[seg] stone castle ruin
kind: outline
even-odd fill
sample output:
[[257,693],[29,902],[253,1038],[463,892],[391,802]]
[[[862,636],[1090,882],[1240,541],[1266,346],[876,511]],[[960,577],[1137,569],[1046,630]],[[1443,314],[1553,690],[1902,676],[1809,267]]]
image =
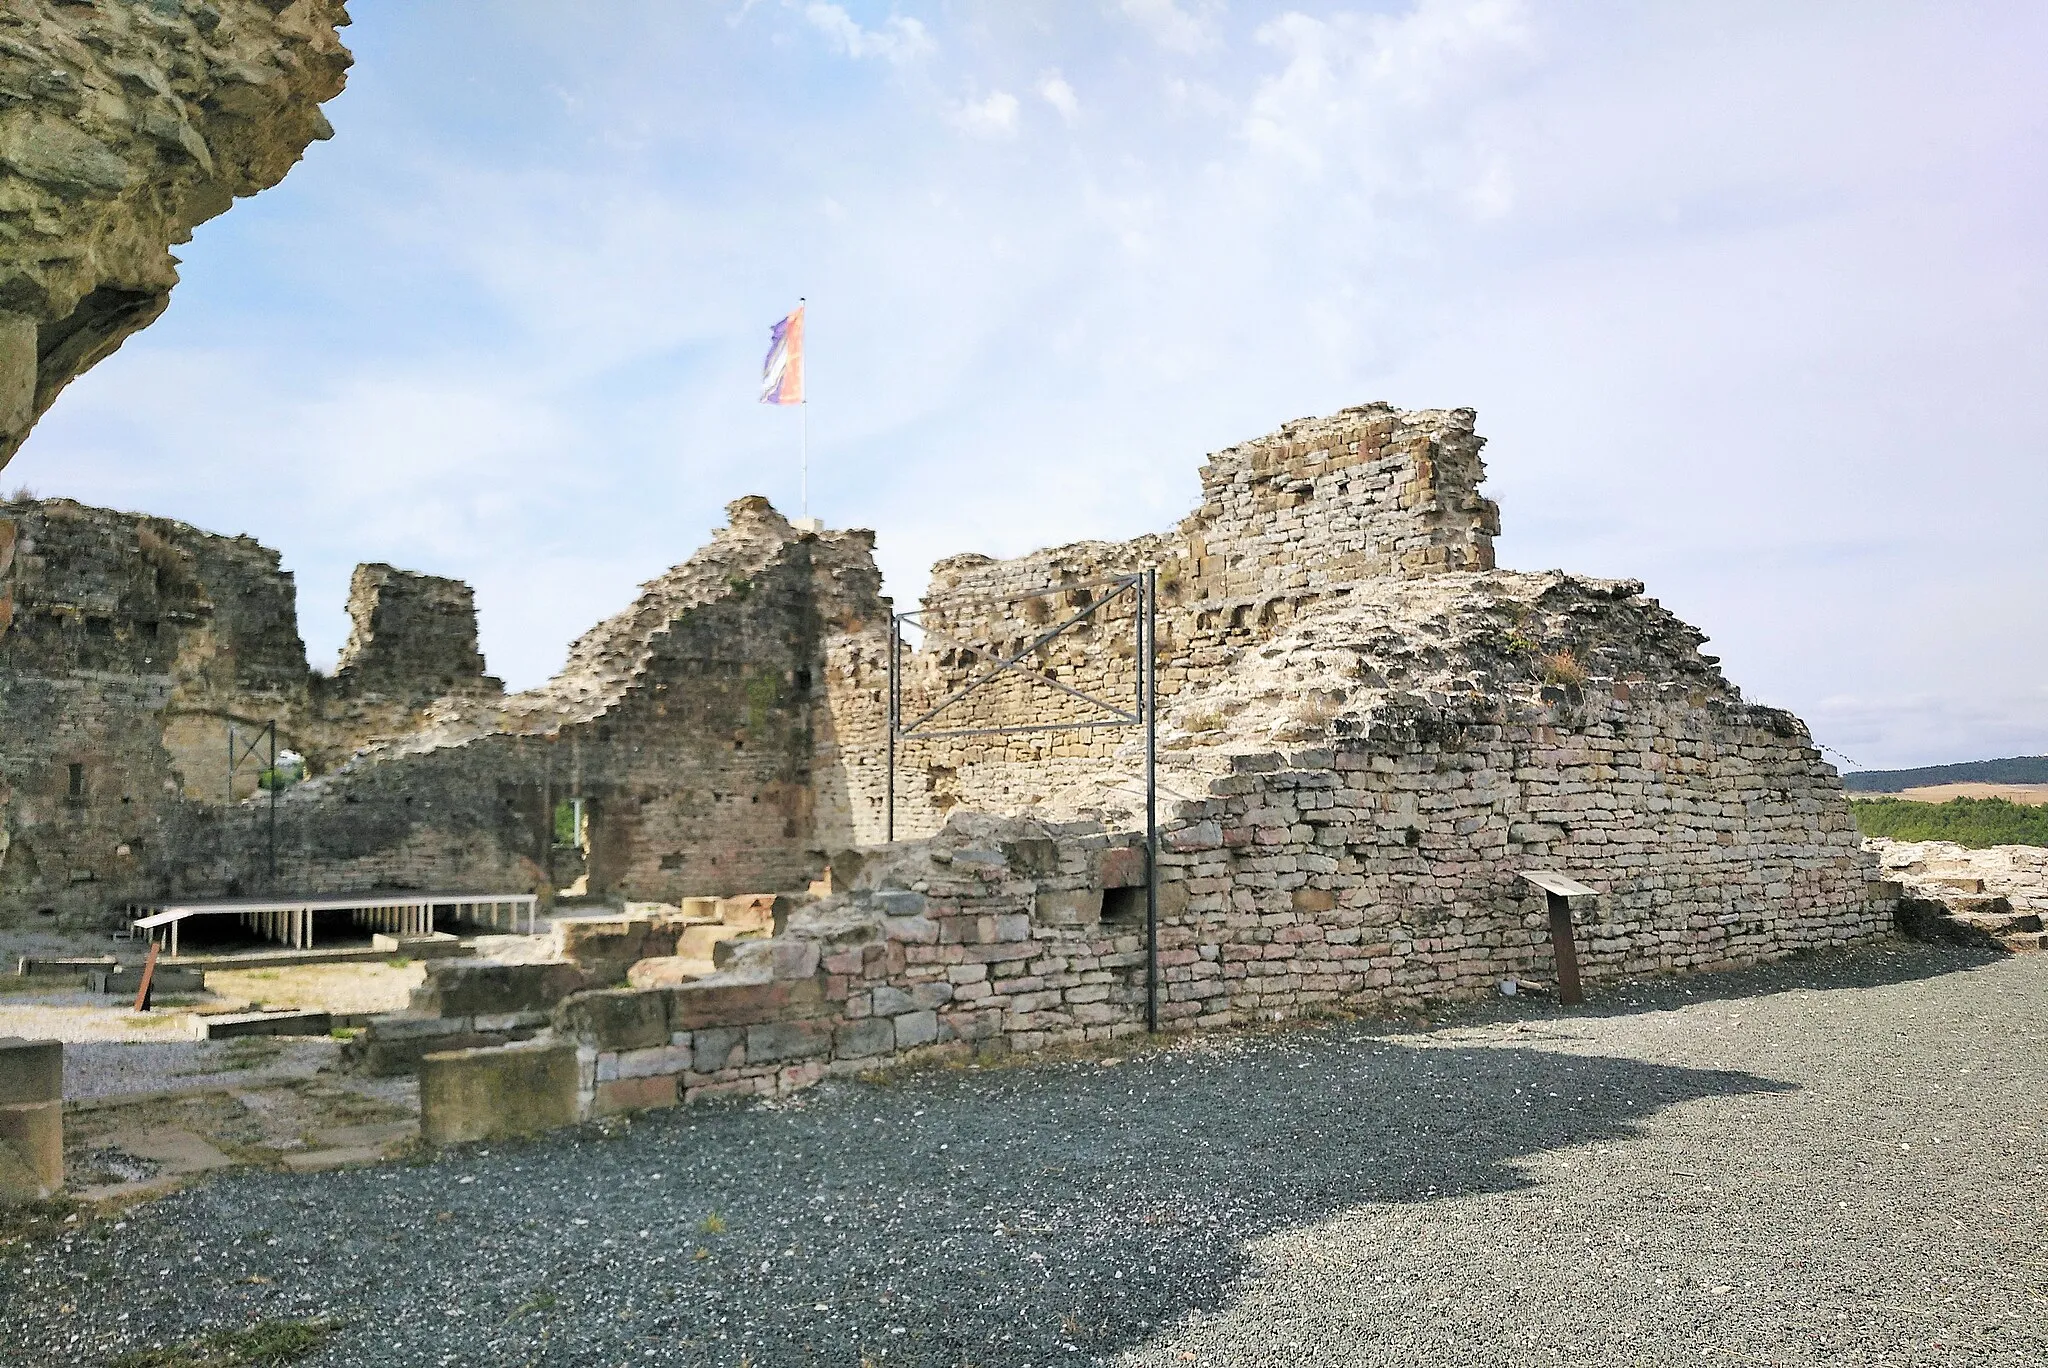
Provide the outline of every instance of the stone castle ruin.
[[[897,842],[883,845],[890,615],[866,532],[803,531],[750,497],[706,546],[574,644],[559,676],[514,696],[485,675],[466,587],[378,565],[360,568],[350,594],[353,637],[333,678],[307,670],[288,577],[256,543],[59,501],[0,506],[15,531],[13,626],[0,640],[0,917],[104,922],[128,902],[266,890],[270,804],[226,783],[225,726],[270,721],[315,772],[276,802],[276,887],[312,890],[492,888],[643,904],[782,892],[772,924],[723,948],[719,964],[624,960],[554,1007],[556,1033],[581,1044],[584,1108],[645,1106],[720,1090],[777,1090],[923,1047],[1024,1048],[1144,1029],[1142,753],[1131,728],[906,740],[897,759]],[[959,555],[936,566],[923,617],[934,630],[903,656],[903,711],[921,716],[987,667],[1091,606],[1104,578],[1156,566],[1161,727],[1160,1024],[1175,1029],[1461,997],[1553,973],[1543,902],[1522,872],[1563,870],[1601,893],[1578,912],[1581,965],[1589,979],[1749,963],[1887,934],[1895,895],[1861,848],[1841,786],[1796,717],[1745,702],[1689,628],[1628,582],[1496,570],[1473,413],[1365,405],[1211,455],[1200,507],[1169,534],[1063,547],[1008,561]],[[947,725],[981,730],[1087,716],[1072,692],[1128,694],[1138,669],[1127,596],[943,712]]]

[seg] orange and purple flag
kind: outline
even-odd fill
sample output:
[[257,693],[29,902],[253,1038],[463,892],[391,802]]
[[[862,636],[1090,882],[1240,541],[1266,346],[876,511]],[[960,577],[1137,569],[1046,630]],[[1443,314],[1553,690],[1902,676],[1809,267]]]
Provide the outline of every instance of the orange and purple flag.
[[796,405],[804,402],[804,367],[803,350],[804,306],[800,303],[798,308],[774,325],[771,331],[771,345],[764,362],[760,402],[777,405]]

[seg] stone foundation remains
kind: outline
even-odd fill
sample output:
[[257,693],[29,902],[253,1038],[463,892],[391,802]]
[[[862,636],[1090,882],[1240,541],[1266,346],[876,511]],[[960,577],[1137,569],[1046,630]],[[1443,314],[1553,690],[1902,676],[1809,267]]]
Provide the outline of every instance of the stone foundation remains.
[[2048,849],[2021,845],[1971,849],[1948,841],[1906,842],[1868,837],[1864,847],[1876,856],[1885,876],[1904,886],[1899,911],[1901,929],[1919,938],[1951,941],[2016,952],[2048,949],[2044,920],[2048,918]]

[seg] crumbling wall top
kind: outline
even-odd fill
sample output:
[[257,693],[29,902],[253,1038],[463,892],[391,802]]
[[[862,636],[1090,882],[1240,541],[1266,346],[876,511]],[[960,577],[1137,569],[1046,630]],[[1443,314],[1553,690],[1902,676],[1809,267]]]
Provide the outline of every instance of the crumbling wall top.
[[359,564],[353,575],[348,602],[352,630],[338,661],[337,680],[348,691],[371,691],[426,700],[453,692],[500,692],[497,682],[488,678],[478,644],[474,591],[463,581],[397,569],[385,563]]

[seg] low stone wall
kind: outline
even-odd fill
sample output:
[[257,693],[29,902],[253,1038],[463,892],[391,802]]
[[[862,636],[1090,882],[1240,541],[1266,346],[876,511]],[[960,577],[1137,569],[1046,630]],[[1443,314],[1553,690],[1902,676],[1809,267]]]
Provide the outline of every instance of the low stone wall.
[[[1483,995],[1505,977],[1546,978],[1554,974],[1544,902],[1519,873],[1554,868],[1587,882],[1603,895],[1577,914],[1581,974],[1590,984],[1632,975],[1737,966],[1889,936],[1898,889],[1877,879],[1828,771],[1786,714],[1717,700],[1701,706],[1651,690],[1568,697],[1523,716],[1466,717],[1421,705],[1414,716],[1382,710],[1370,732],[1315,751],[1238,755],[1209,798],[1178,803],[1165,826],[1160,869],[1160,1026],[1171,1031],[1287,1018],[1323,1007],[1394,1010]],[[1135,837],[1085,821],[1058,824],[960,814],[933,840],[872,850],[834,865],[834,886],[852,888],[792,912],[776,938],[744,945],[725,972],[678,987],[571,995],[554,1012],[556,1036],[579,1046],[584,1110],[597,1115],[728,1093],[776,1093],[929,1049],[1027,1050],[1142,1031],[1145,1016],[1144,859]]]
[[553,1006],[569,995],[590,986],[592,978],[574,963],[556,962],[505,964],[468,959],[430,963],[425,981],[414,991],[407,1011],[372,1018],[362,1032],[344,1044],[341,1053],[343,1068],[376,1077],[414,1073],[429,1053],[502,1046],[531,1039],[547,1028]]

